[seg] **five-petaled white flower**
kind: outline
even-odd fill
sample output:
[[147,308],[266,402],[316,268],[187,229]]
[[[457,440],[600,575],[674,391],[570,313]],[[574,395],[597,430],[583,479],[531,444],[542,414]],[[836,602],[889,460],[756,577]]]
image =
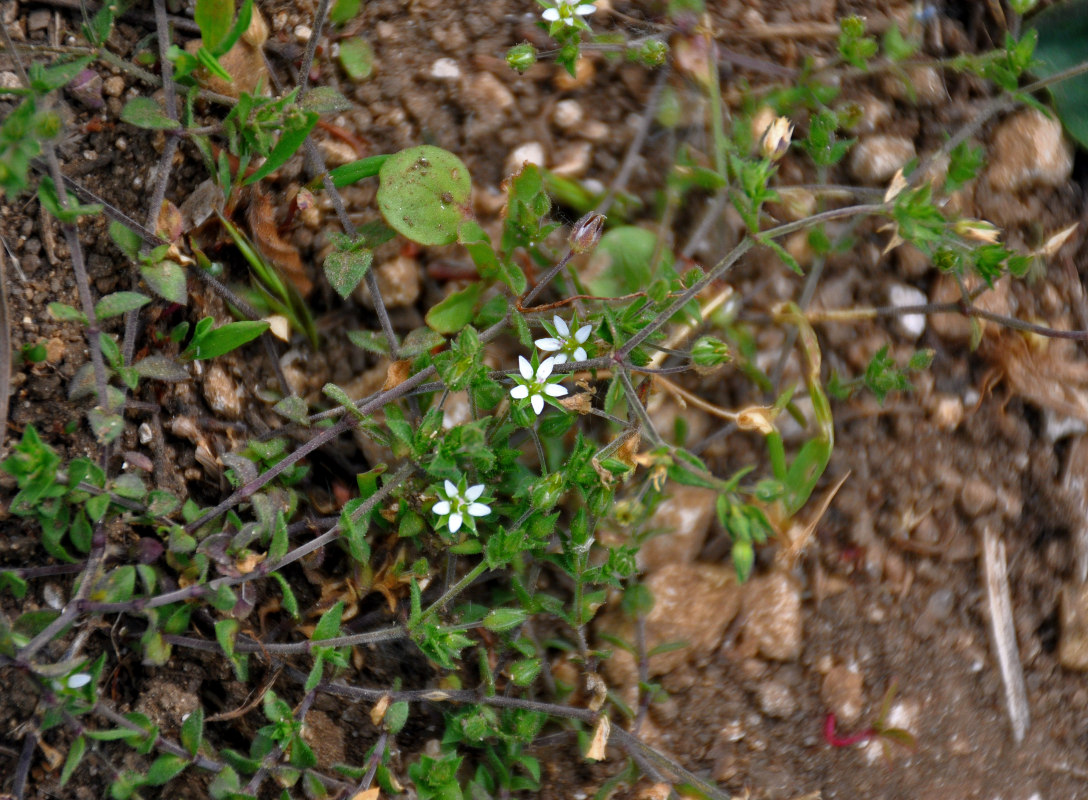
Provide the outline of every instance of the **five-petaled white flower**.
[[552,23],[561,21],[568,26],[578,25],[577,17],[590,15],[597,10],[592,3],[581,3],[577,0],[556,0],[556,6],[547,8],[542,13],[543,19]]
[[510,392],[513,399],[522,400],[528,398],[536,415],[541,415],[545,404],[545,395],[555,398],[564,396],[568,394],[568,390],[555,382],[561,380],[562,376],[550,377],[556,361],[554,357],[547,358],[536,368],[535,373],[532,364],[523,356],[519,356],[519,365],[520,377],[514,375],[514,379],[517,384]]
[[475,533],[475,518],[488,515],[491,510],[489,506],[478,501],[486,488],[482,483],[466,488],[466,481],[462,478],[459,485],[455,485],[449,479],[445,480],[443,489],[438,490],[440,499],[431,510],[441,518],[448,517],[447,523],[450,533],[456,533],[464,524]]
[[589,324],[583,325],[572,335],[566,322],[556,314],[553,319],[556,336],[539,339],[535,341],[536,346],[544,351],[558,353],[552,357],[555,364],[564,364],[569,358],[574,361],[582,361],[587,359],[587,352],[584,346],[589,337],[593,326]]

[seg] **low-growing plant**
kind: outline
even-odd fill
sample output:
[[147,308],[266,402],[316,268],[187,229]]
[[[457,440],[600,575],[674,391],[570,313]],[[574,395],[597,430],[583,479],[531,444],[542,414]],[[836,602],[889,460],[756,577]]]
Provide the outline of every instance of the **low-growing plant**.
[[[254,798],[274,784],[287,797],[398,795],[410,779],[419,798],[503,797],[540,789],[543,772],[530,747],[546,729],[577,737],[587,758],[601,761],[611,744],[631,760],[615,780],[632,780],[638,768],[713,798],[727,795],[608,720],[613,708],[635,718],[597,673],[610,653],[596,645],[590,625],[614,592],[637,620],[654,602],[636,578],[637,537],[620,541],[601,532],[642,525],[674,482],[711,489],[739,580],[752,574],[758,549],[788,529],[816,489],[834,450],[833,398],[866,389],[878,398],[909,390],[908,374],[926,369],[933,354],[922,350],[901,367],[883,347],[860,376],[827,378],[807,301],[820,274],[791,256],[784,237],[805,232],[818,260],[852,245],[828,223],[874,218],[887,225],[889,244],[912,243],[964,289],[959,310],[975,321],[983,316],[964,280],[1024,276],[1033,257],[1000,243],[993,225],[948,214],[944,200],[979,172],[983,156],[958,132],[941,149],[950,165],[937,181],[927,171],[934,157],[902,169],[886,192],[850,191],[866,202],[835,205],[822,185],[854,144],[846,134],[854,109],[838,101],[842,77],[879,69],[897,75],[919,47],[912,33],[893,28],[879,42],[858,18],[844,19],[832,63],[806,66],[793,83],[752,89],[732,126],[725,125],[714,40],[697,1],[670,3],[684,72],[710,104],[708,153],[685,147],[668,173],[661,208],[665,222],[708,192],[731,204],[744,224],[745,236],[710,267],[696,267],[658,234],[604,213],[623,200],[626,215],[638,209],[619,188],[603,196],[528,163],[506,181],[501,223],[490,231],[471,212],[472,176],[457,155],[427,143],[327,170],[311,136],[322,116],[351,106],[339,92],[307,84],[329,4],[321,3],[297,86],[268,97],[261,86],[232,100],[207,91],[208,75],[234,80],[222,60],[260,13],[249,1],[197,0],[195,18],[203,39],[193,53],[171,44],[163,0],[156,0],[164,106],[144,95],[127,101],[121,120],[166,137],[147,223],[88,199],[60,173],[52,146],[62,131],[48,97],[96,59],[110,59],[106,43],[119,7],[104,6],[84,29],[90,53],[28,68],[18,104],[0,126],[0,190],[14,198],[37,178],[38,201],[64,226],[81,306],[51,303],[53,318],[85,328],[92,358],[70,385],[70,399],[94,402],[87,415],[103,457],[65,460],[32,424],[1,466],[19,487],[9,506],[56,564],[0,569],[0,588],[21,600],[43,575],[75,576],[62,606],[0,619],[0,664],[22,670],[39,692],[38,710],[19,767],[24,782],[36,740],[61,729],[68,748],[58,784],[71,785],[92,756],[111,769],[110,796],[131,798],[190,769],[203,770],[213,798]],[[190,380],[190,362],[216,360],[261,337],[272,356],[277,346],[267,333],[281,316],[311,348],[321,340],[304,288],[261,253],[233,212],[299,153],[307,158],[307,192],[325,193],[342,227],[323,262],[323,277],[341,300],[366,282],[378,324],[345,335],[389,370],[383,388],[360,400],[331,382],[316,405],[282,383],[273,401],[284,425],[218,459],[231,492],[210,508],[110,468],[109,449],[126,428],[126,413],[159,414],[149,382]],[[174,732],[161,730],[142,712],[119,713],[108,685],[121,652],[153,667],[170,664],[180,648],[224,657],[264,715],[245,753],[226,744],[197,707]],[[398,236],[418,247],[458,245],[478,274],[431,307],[415,330],[397,331],[388,315],[372,268],[375,249]],[[196,234],[173,231],[162,201],[173,155],[180,141],[191,143],[221,199],[211,222],[248,265],[251,286],[225,286]],[[665,392],[764,440],[766,459],[723,477],[679,431],[660,431],[647,404],[653,392]],[[666,37],[592,33],[593,2],[542,2],[541,25],[556,42],[555,60],[574,75],[582,50],[590,47],[656,68],[669,57]],[[308,456],[352,430],[385,455],[338,500],[335,520],[316,522],[305,515]],[[363,763],[320,768],[305,727],[309,709],[320,694],[372,702],[370,747]],[[807,282],[803,298],[745,316],[725,279],[742,259],[759,248]],[[190,278],[219,293],[234,318],[193,317],[154,337],[159,352],[135,358],[135,324],[118,336],[106,330],[114,317],[136,318],[155,303],[188,304]],[[118,250],[133,267],[131,287],[94,299],[81,258],[78,218],[105,212]],[[1021,87],[1036,39],[1025,33],[991,53],[960,56],[941,66],[981,75],[1019,103],[1064,74]],[[411,643],[430,670],[427,686],[363,685],[352,653],[394,640]],[[733,411],[688,392],[677,375],[727,368],[760,400]],[[801,159],[819,178],[811,212],[781,223],[771,213],[798,193],[778,176],[786,157]],[[779,326],[799,366],[793,386],[759,364],[753,336],[756,324]],[[431,746],[401,738],[421,703],[445,710],[445,731]],[[376,180],[375,209],[366,225],[351,221],[338,189]],[[392,609],[385,626],[361,632],[347,622],[373,592]],[[322,560],[343,580],[316,600],[296,574],[321,569]],[[550,665],[559,651],[579,667],[582,686],[557,686]],[[146,759],[139,768],[116,768],[107,742],[123,743]],[[553,193],[586,213],[563,236]],[[608,257],[605,270],[586,278],[573,264],[595,252]],[[533,47],[519,44],[506,58],[524,70],[539,58]],[[366,75],[366,54],[350,50],[344,69],[355,79]],[[106,649],[92,630],[118,618],[126,620]],[[455,395],[466,399],[469,419],[453,423],[447,407]],[[802,432],[795,447],[782,434],[786,417]],[[333,21],[344,22],[358,5],[340,0]],[[901,739],[881,716],[871,735]],[[209,102],[226,103],[230,110],[208,125]],[[644,707],[662,687],[641,681]],[[843,317],[872,318],[879,310],[851,309]],[[637,644],[612,638],[644,660]]]

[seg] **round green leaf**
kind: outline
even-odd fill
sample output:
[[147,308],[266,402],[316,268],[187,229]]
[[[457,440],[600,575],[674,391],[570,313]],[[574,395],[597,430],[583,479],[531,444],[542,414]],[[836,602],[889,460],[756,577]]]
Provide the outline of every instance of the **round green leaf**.
[[382,213],[389,225],[407,238],[424,245],[444,245],[456,242],[459,224],[470,216],[469,201],[471,182],[469,172],[461,160],[454,155],[438,147],[425,145],[405,150],[390,157],[381,167],[377,202]]

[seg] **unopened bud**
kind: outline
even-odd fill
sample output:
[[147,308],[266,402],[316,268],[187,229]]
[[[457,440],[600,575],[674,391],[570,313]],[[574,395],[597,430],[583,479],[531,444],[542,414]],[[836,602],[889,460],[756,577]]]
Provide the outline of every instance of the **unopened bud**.
[[569,239],[569,244],[572,252],[579,254],[592,251],[598,244],[602,234],[605,217],[601,214],[590,212],[577,221],[573,227]]
[[692,361],[698,367],[714,367],[728,362],[731,358],[728,346],[722,341],[716,338],[708,336],[703,336],[696,341],[692,349]]
[[506,59],[508,65],[519,72],[524,72],[535,64],[537,60],[537,55],[536,50],[531,44],[523,43],[510,48],[507,52]]
[[788,149],[791,141],[793,127],[788,118],[779,116],[768,127],[764,133],[761,143],[761,152],[764,157],[773,160],[777,160],[784,156]]
[[957,235],[969,240],[990,244],[998,243],[1001,231],[994,225],[983,220],[963,219],[954,223],[954,229]]

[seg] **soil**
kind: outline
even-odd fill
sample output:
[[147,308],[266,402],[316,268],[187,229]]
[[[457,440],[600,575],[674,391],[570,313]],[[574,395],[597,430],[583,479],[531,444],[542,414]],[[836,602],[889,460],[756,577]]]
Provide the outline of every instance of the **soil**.
[[[1082,669],[1061,653],[1075,645],[1085,548],[1085,359],[1081,346],[1042,345],[988,324],[975,351],[965,320],[934,317],[917,336],[894,319],[818,326],[826,374],[856,375],[884,343],[900,364],[917,347],[934,349],[933,367],[882,406],[865,394],[835,404],[835,455],[803,518],[814,522],[817,502],[845,476],[787,581],[799,604],[797,652],[774,655],[754,644],[746,605],[705,650],[680,657],[660,679],[669,697],[651,705],[640,730],[648,742],[733,794],[762,798],[1071,798],[1088,796],[1088,694]],[[610,185],[646,109],[656,75],[640,66],[591,53],[575,81],[547,61],[518,76],[502,60],[507,47],[522,41],[548,47],[530,0],[487,0],[471,3],[373,1],[329,41],[364,34],[374,47],[374,75],[353,86],[323,51],[315,67],[315,83],[338,87],[355,105],[330,121],[347,135],[318,134],[330,163],[430,142],[459,154],[473,175],[475,209],[485,227],[494,229],[511,152],[536,142],[550,166],[570,164],[572,177]],[[45,314],[46,302],[78,303],[63,237],[33,199],[8,197],[0,208],[12,348],[44,342],[48,359],[15,368],[4,450],[32,423],[65,460],[99,453],[82,419],[88,400],[68,400],[70,383],[89,358],[82,330]],[[133,410],[107,467],[115,474],[142,452],[153,483],[210,504],[228,487],[215,457],[281,425],[261,391],[278,387],[276,367],[258,347],[143,397],[158,410]],[[737,102],[742,81],[758,88],[775,72],[834,52],[834,20],[855,12],[877,20],[910,19],[916,4],[899,0],[723,1],[707,3],[724,49],[722,76],[726,99]],[[122,100],[150,89],[124,74],[124,89],[95,112],[62,95],[67,134],[58,151],[66,173],[122,211],[142,221],[162,138],[119,122]],[[324,208],[316,222],[293,225],[286,235],[316,287],[310,300],[325,340],[321,351],[281,347],[279,364],[292,386],[315,399],[324,383],[380,385],[386,368],[345,340],[345,330],[378,327],[365,298],[341,303],[319,274],[332,215]],[[211,715],[244,707],[251,687],[235,680],[226,662],[178,649],[167,668],[146,668],[132,651],[115,651],[105,630],[96,646],[111,653],[110,699],[120,711],[141,710],[175,736],[181,717],[200,702]],[[888,115],[870,133],[908,138],[920,155],[931,152],[991,96],[984,83],[949,72],[913,97],[887,75],[855,76],[843,82],[844,100],[883,103]],[[854,247],[827,260],[812,307],[885,306],[892,284],[940,297],[940,276],[907,248],[883,254],[888,234],[865,222],[853,230]],[[963,196],[964,213],[1000,224],[1012,245],[1026,248],[1087,215],[1082,152],[1070,177],[1005,193],[974,188]],[[1003,310],[1057,327],[1085,328],[1088,246],[1080,229],[1033,281],[995,290]],[[980,541],[988,529],[1005,546],[1015,631],[1031,717],[1025,739],[1014,742],[991,633]],[[645,201],[634,220],[654,226],[654,192],[682,144],[706,153],[707,137],[699,89],[680,68],[667,78],[681,103],[683,123],[669,130],[653,125],[626,189]],[[393,309],[393,325],[407,332],[471,265],[456,248],[420,250],[392,244],[380,252],[376,264],[401,258],[420,290]],[[998,3],[945,2],[926,20],[925,52],[935,58],[987,49],[1004,36]],[[361,763],[373,739],[365,708],[321,696],[307,721],[321,763]],[[142,763],[130,750],[104,742],[63,790],[45,747],[36,754],[25,797],[103,797],[113,772]],[[551,737],[533,751],[544,762],[543,798],[590,798],[619,767],[619,755],[590,768],[569,738]],[[12,790],[13,773],[38,702],[25,675],[0,669],[0,793]],[[804,283],[769,255],[756,253],[729,277],[754,322],[778,301],[799,298]],[[38,45],[64,45],[81,20],[66,4],[0,2],[13,37]],[[683,412],[714,472],[724,475],[762,458],[762,444],[690,409]],[[287,83],[315,4],[309,0],[260,3],[269,25],[272,69]],[[336,514],[336,493],[369,463],[347,437],[315,459],[309,498],[319,515]],[[435,677],[412,647],[381,647],[363,653],[359,685],[427,687]],[[97,218],[82,223],[80,233],[96,295],[130,287],[131,274]],[[161,347],[151,335],[208,314],[228,319],[223,302],[193,281],[188,309],[157,303],[145,317],[140,348]],[[4,477],[0,566],[47,563],[25,521],[6,515],[12,482]],[[655,3],[600,2],[593,26],[640,36],[663,18]],[[741,375],[684,378],[685,387],[728,409],[765,401]],[[9,618],[68,594],[71,585],[61,576],[33,582],[26,601],[0,596],[0,608]],[[166,197],[180,204],[205,177],[195,149],[183,144]],[[413,753],[441,734],[441,712],[423,706],[400,737],[401,750]],[[847,745],[849,734],[875,725],[894,688],[889,723],[913,734],[913,749],[877,739]],[[695,264],[710,265],[723,254],[736,230],[727,217],[691,252]],[[243,751],[262,720],[259,709],[217,725],[221,741]],[[119,24],[110,48],[127,59],[154,25],[134,16]],[[705,542],[683,558],[729,567],[724,533],[713,524]],[[304,609],[324,596],[319,563],[291,576]],[[302,162],[287,165],[272,185],[280,215],[298,188]],[[360,221],[376,217],[372,186],[346,190],[348,209]],[[684,206],[670,238],[685,244],[703,212],[701,197]],[[758,349],[773,367],[785,336],[780,328],[755,326]],[[353,623],[361,631],[388,618],[383,599],[365,598]],[[169,790],[178,798],[206,796],[206,781],[191,771]],[[803,185],[816,179],[801,158],[783,162],[782,180]],[[771,545],[759,553],[756,584],[783,572]],[[660,790],[644,778],[620,796],[655,798]],[[743,35],[765,25],[795,26],[791,35]],[[246,268],[223,248],[228,277],[242,279]],[[988,146],[999,118],[982,128],[975,141]],[[47,745],[64,751],[70,738],[52,731]],[[298,689],[283,681],[276,689],[297,702]],[[134,547],[134,535],[115,531],[119,545]],[[844,166],[831,184],[857,179]],[[790,360],[782,385],[799,374]],[[824,729],[834,708],[837,733]],[[14,68],[3,52],[0,72]]]

